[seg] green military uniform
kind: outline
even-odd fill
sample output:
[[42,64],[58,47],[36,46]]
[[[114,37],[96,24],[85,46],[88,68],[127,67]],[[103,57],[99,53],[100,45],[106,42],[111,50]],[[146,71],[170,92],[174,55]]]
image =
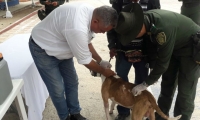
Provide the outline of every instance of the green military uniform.
[[[42,5],[45,5],[45,11],[46,15],[47,15],[56,8],[61,5],[64,4],[65,0],[48,0],[50,2],[57,2],[57,6],[53,6],[52,4],[48,5],[46,3],[47,0],[43,0],[39,0]],[[66,0],[67,1],[69,0]]]
[[190,18],[199,25],[200,25],[200,0],[180,0],[178,1],[182,1],[181,14],[182,14]]
[[[63,4],[64,4],[65,0],[39,0],[39,2],[43,5],[45,5],[45,11],[43,10],[38,10],[38,16],[40,20],[43,20],[49,13],[50,15],[50,11],[51,12],[56,8]],[[47,5],[46,3],[47,1],[50,2],[57,2],[57,6],[52,5],[52,4]],[[69,1],[67,0],[66,0],[67,2]]]
[[[192,57],[192,40],[190,39],[191,35],[196,33],[200,31],[200,27],[196,24],[189,18],[184,16],[177,13],[171,12],[164,10],[151,10],[144,13],[144,21],[147,33],[145,36],[152,40],[150,41],[152,42],[146,41],[147,45],[145,46],[157,46],[155,47],[146,47],[147,54],[152,51],[157,51],[156,54],[152,55],[149,54],[149,60],[154,61],[153,69],[148,77],[145,81],[148,85],[152,85],[154,83],[162,76],[161,88],[161,92],[158,101],[159,106],[165,114],[169,114],[169,112],[177,84],[178,84],[178,93],[174,110],[174,117],[181,114],[182,116],[181,120],[190,120],[194,109],[194,101],[196,93],[196,89],[199,76],[200,69],[199,65],[195,63]],[[161,120],[161,118],[157,118],[156,120]]]

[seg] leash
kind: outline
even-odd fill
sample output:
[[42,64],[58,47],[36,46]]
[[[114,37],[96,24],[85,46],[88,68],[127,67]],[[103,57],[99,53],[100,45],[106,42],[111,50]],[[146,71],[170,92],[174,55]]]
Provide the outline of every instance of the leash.
[[109,62],[109,64],[112,58],[110,57]]

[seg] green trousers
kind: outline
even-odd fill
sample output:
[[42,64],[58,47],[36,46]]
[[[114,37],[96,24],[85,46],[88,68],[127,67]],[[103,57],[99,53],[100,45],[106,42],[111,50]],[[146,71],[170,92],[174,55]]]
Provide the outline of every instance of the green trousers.
[[[161,90],[160,95],[158,99],[158,104],[162,111],[167,115],[169,115],[169,110],[170,110],[175,91],[176,87],[178,91],[175,104],[174,111],[174,116],[182,115],[181,119],[179,120],[190,120],[194,109],[194,102],[196,94],[196,89],[199,76],[200,68],[200,66],[195,63],[192,58],[193,57],[178,57],[173,55],[170,61],[169,67],[168,68],[166,72],[162,75]],[[161,118],[160,118],[161,117],[156,114],[156,120],[165,120]]]
[[194,7],[186,7],[182,6],[181,9],[181,14],[182,14],[190,18],[196,23],[199,25],[200,25],[200,4]]

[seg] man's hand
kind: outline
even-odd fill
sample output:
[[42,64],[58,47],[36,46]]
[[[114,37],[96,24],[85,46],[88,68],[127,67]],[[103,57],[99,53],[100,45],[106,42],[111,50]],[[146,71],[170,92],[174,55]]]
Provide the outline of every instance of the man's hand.
[[109,53],[110,54],[110,58],[112,58],[117,55],[116,49],[114,48],[112,48]]
[[112,66],[110,63],[110,62],[104,60],[100,60],[102,61],[98,64],[102,67],[105,68],[111,68]]
[[147,89],[147,86],[144,85],[144,83],[142,83],[138,85],[133,88],[132,91],[133,95],[136,96],[141,94],[141,92]]
[[105,68],[104,72],[102,74],[106,77],[108,77],[116,75],[116,73],[110,69],[109,68]]

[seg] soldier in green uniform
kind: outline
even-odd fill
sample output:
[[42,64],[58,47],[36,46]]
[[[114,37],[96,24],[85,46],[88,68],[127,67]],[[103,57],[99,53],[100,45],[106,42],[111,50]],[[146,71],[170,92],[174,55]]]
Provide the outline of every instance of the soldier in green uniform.
[[[200,27],[189,18],[183,15],[176,13],[170,11],[157,9],[148,11],[143,13],[142,9],[136,2],[125,7],[119,15],[118,24],[116,28],[116,32],[120,34],[120,42],[124,45],[128,44],[134,39],[140,37],[147,37],[146,41],[143,45],[146,50],[147,58],[148,62],[152,65],[153,70],[151,71],[149,75],[144,82],[134,87],[132,91],[134,95],[138,95],[150,85],[154,84],[162,75],[161,90],[158,102],[159,106],[164,113],[168,115],[174,95],[175,90],[178,84],[178,92],[175,105],[174,112],[174,116],[182,114],[181,120],[190,120],[194,109],[194,101],[196,93],[196,89],[199,76],[200,68],[199,64],[200,58],[199,59],[200,54],[199,49],[193,49],[196,48],[196,43],[198,44],[197,48],[200,47],[200,33],[197,32],[200,31]],[[199,51],[194,53],[193,51],[197,51]],[[158,118],[157,120],[162,120]]]
[[[40,3],[45,6],[45,11],[43,10],[38,10],[38,16],[40,20],[42,20],[56,8],[63,4],[64,4],[65,0],[39,0]],[[67,3],[69,0],[66,0]]]
[[199,25],[200,25],[200,0],[180,0],[178,1],[182,1],[181,11],[181,15],[182,14],[192,19],[193,21]]
[[[134,40],[128,45],[124,46],[120,43],[118,39],[118,35],[113,28],[112,30],[108,31],[107,34],[108,44],[109,42],[108,47],[110,50],[110,56],[112,59],[115,55],[116,61],[115,66],[115,70],[120,77],[125,81],[129,81],[128,76],[128,74],[132,74],[132,72],[130,72],[131,67],[134,67],[135,78],[134,82],[135,84],[139,84],[143,82],[146,77],[148,76],[149,70],[149,66],[143,58],[145,57],[139,57],[142,56],[141,46],[142,42],[143,42],[142,38]],[[140,6],[143,8],[143,12],[144,11],[152,9],[159,9],[160,7],[160,0],[139,0],[139,1]],[[132,3],[134,1],[138,1],[138,0],[110,0],[111,4],[112,2],[112,7],[119,13],[121,12],[122,8],[128,4]],[[117,105],[116,109],[117,107],[118,114],[115,118],[115,120],[125,120],[130,114],[130,109],[128,108],[126,108],[120,105]],[[126,52],[129,54],[140,53],[141,55],[136,57],[133,57],[129,58],[125,56]]]

